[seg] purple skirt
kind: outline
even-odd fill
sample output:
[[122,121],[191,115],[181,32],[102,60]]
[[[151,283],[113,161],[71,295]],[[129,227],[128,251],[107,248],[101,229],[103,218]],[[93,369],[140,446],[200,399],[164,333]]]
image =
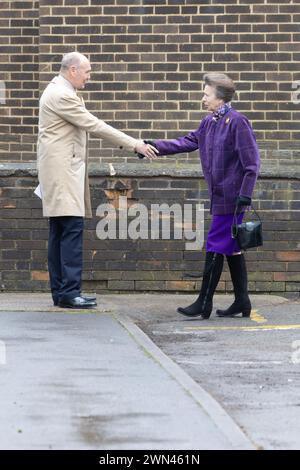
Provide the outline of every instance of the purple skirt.
[[[206,247],[206,251],[220,253],[225,255],[230,256],[241,251],[240,247],[238,246],[237,242],[231,235],[231,227],[233,223],[233,214],[228,214],[224,215],[214,215],[208,234]],[[240,213],[237,219],[239,224],[241,223],[244,215],[244,213]]]

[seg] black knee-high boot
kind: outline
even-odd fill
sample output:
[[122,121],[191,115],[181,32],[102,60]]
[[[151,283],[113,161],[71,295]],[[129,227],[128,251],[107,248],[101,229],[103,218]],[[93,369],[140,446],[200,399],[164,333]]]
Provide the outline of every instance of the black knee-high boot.
[[223,265],[224,257],[222,254],[211,252],[206,253],[205,265],[202,282],[201,290],[198,299],[194,303],[189,306],[185,308],[178,307],[177,311],[182,314],[191,317],[200,316],[204,319],[208,319],[212,311],[213,303],[213,296],[217,286],[223,269]]
[[243,317],[249,317],[251,312],[251,303],[248,295],[247,280],[247,272],[244,254],[239,255],[227,256],[227,260],[229,267],[234,290],[235,300],[233,304],[226,310],[217,310],[217,316],[227,317],[234,316],[242,312]]

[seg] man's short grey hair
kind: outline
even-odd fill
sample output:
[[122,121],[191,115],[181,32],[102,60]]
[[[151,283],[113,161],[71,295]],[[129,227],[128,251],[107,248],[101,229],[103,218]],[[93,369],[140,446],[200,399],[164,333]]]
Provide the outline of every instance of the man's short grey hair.
[[78,52],[69,52],[71,53],[66,53],[63,57],[61,64],[61,71],[65,71],[69,69],[72,65],[73,66],[79,67],[84,60],[88,60],[87,57],[82,54]]

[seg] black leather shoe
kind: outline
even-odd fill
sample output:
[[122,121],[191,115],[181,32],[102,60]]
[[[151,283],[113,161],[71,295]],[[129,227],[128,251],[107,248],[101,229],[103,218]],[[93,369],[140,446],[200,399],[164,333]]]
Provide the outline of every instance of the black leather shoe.
[[241,313],[243,317],[250,317],[251,311],[251,304],[249,298],[244,301],[245,302],[236,300],[235,301],[228,309],[224,310],[219,309],[217,310],[216,311],[217,316],[222,317],[233,317]]
[[97,306],[97,303],[94,301],[88,301],[83,297],[78,296],[72,299],[64,301],[60,301],[58,302],[58,306],[62,308],[71,308],[75,309],[90,308]]
[[204,302],[200,300],[198,300],[189,306],[184,308],[182,307],[177,308],[177,312],[182,314],[188,317],[196,317],[200,316],[204,319],[209,319],[210,316],[212,311],[213,306],[212,301],[207,301],[204,306]]
[[96,297],[90,297],[83,295],[80,296],[85,299],[85,300],[89,302],[93,302],[96,301]]
[[[94,297],[80,296],[83,298],[88,302],[94,302],[96,301],[96,297]],[[54,300],[53,298],[53,304],[54,306],[58,306],[58,302],[59,303],[57,299]]]

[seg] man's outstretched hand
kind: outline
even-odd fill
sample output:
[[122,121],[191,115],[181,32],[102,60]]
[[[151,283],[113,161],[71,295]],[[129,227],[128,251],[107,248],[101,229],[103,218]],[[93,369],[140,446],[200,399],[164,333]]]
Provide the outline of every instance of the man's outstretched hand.
[[147,143],[149,141],[145,141],[142,143],[143,142],[137,144],[135,148],[135,152],[138,154],[139,158],[147,157],[148,159],[153,160],[151,159],[156,159],[159,152],[153,144]]

